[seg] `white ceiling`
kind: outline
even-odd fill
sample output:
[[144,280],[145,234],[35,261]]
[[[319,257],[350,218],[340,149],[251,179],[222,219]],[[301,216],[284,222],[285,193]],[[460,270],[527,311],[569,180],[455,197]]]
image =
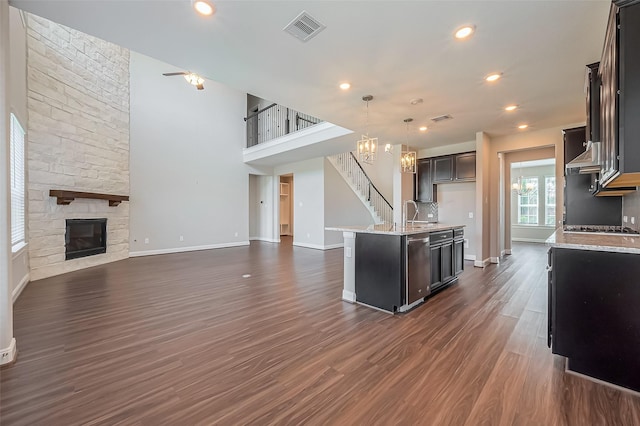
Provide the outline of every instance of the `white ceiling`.
[[[478,130],[497,136],[518,132],[515,125],[525,122],[531,127],[526,131],[585,121],[584,66],[600,59],[610,1],[354,1],[215,1],[217,13],[208,19],[195,15],[188,0],[11,0],[12,5],[174,65],[166,71],[191,70],[242,91],[306,112],[355,132],[350,139],[343,137],[346,151],[365,130],[365,104],[360,98],[371,93],[369,134],[379,138],[380,143],[407,143],[407,133],[403,118],[415,118],[408,136],[409,144],[419,149],[473,140]],[[281,30],[304,9],[328,28],[305,44]],[[454,29],[467,22],[478,26],[475,36],[464,43],[453,39]],[[502,80],[491,85],[483,80],[492,71],[504,72]],[[428,118],[450,113],[455,120],[433,125]],[[513,102],[521,106],[515,113],[504,113],[503,107]],[[344,92],[337,87],[343,81],[352,82],[352,89]],[[423,97],[423,104],[412,106],[409,100]],[[426,134],[417,131],[418,125],[431,126]]]

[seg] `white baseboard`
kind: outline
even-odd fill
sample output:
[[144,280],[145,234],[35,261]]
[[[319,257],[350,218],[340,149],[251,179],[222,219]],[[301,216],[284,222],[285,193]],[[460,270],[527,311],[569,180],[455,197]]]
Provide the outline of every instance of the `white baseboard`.
[[487,259],[481,260],[475,260],[474,263],[474,267],[477,267],[484,268],[490,264],[490,260],[488,257]]
[[469,255],[465,254],[464,256],[464,260],[466,260],[475,261],[476,259],[476,255]]
[[30,274],[26,274],[17,286],[13,289],[12,296],[12,303],[15,303],[18,298],[30,280]]
[[344,243],[335,244],[331,245],[323,245],[304,243],[297,242],[293,242],[293,246],[295,246],[320,250],[327,250],[331,249],[340,248],[344,246]]
[[164,249],[130,252],[129,255],[131,257],[136,257],[153,255],[168,254],[195,251],[205,250],[234,247],[243,246],[249,245],[249,241],[241,241],[243,242],[226,243],[207,245]]
[[252,241],[260,241],[274,243],[280,243],[281,241],[280,239],[276,239],[257,237],[250,237],[249,240]]
[[356,294],[353,292],[348,290],[344,290],[343,288],[342,296],[342,300],[352,303],[355,303],[356,301]]
[[490,263],[497,264],[499,264],[499,257],[490,257]]
[[510,249],[505,249],[504,252],[504,254],[509,255],[513,254],[512,253],[512,250]]
[[16,354],[16,341],[13,337],[8,348],[0,349],[0,366],[5,365],[11,363],[15,360]]
[[501,257],[505,256],[506,252],[506,250],[502,250],[500,254],[500,258]]
[[526,238],[513,238],[512,236],[512,241],[519,242],[541,243],[545,243],[546,241],[546,239],[542,239]]

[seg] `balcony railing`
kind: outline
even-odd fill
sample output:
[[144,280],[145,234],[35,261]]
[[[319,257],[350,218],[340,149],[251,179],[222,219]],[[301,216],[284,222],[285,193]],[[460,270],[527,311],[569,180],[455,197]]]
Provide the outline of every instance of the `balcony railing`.
[[322,120],[307,114],[274,103],[250,115],[244,119],[247,124],[247,147],[251,147],[306,128],[322,122]]

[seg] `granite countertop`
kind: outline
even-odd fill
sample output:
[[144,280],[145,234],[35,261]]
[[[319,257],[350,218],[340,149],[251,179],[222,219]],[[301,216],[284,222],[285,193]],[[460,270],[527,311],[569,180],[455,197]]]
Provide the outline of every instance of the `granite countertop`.
[[579,233],[565,232],[559,227],[546,241],[546,244],[551,247],[611,252],[629,253],[640,254],[640,235],[620,234]]
[[387,224],[363,226],[346,226],[326,227],[325,230],[331,231],[380,234],[395,235],[409,235],[428,232],[432,232],[464,227],[466,225],[451,225],[440,223],[425,223],[420,225],[396,226]]

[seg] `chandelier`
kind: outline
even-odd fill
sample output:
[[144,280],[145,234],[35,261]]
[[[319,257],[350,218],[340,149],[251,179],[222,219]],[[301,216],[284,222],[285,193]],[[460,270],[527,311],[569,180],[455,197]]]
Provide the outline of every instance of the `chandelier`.
[[[525,178],[521,175],[514,179],[512,185],[512,190],[519,195],[526,195],[535,189],[534,183],[529,181],[525,183]],[[521,173],[521,167],[520,170]],[[519,164],[520,167],[520,163]]]
[[373,95],[367,95],[362,97],[362,100],[366,102],[367,107],[366,122],[366,135],[362,135],[360,140],[357,141],[357,147],[358,159],[362,162],[368,164],[372,164],[376,157],[378,141],[378,138],[370,138],[368,134],[369,110],[368,103],[373,99]]
[[409,147],[409,136],[409,123],[413,121],[413,118],[408,118],[403,121],[406,123],[406,141],[407,151],[402,150],[401,157],[401,168],[402,172],[407,173],[416,173],[416,151],[408,151]]

